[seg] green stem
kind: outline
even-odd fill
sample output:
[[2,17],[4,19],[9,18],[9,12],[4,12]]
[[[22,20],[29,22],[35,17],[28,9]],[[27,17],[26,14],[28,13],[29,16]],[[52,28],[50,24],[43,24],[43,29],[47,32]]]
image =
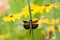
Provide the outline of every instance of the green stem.
[[32,27],[32,16],[30,4],[30,0],[26,0],[28,1],[28,5],[30,17],[30,28],[32,36],[32,40],[34,40],[34,33]]
[[26,0],[28,1],[28,7],[30,16],[30,20],[32,20],[32,15],[31,11],[30,0]]

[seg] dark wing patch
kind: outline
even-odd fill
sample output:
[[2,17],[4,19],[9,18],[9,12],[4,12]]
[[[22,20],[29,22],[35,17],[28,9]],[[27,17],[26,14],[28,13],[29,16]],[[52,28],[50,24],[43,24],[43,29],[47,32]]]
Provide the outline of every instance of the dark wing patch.
[[[24,23],[24,28],[26,29],[30,29],[30,23],[27,21],[23,21]],[[32,21],[32,29],[36,29],[38,26],[38,24],[34,24],[38,22],[38,20],[34,20],[36,21]]]

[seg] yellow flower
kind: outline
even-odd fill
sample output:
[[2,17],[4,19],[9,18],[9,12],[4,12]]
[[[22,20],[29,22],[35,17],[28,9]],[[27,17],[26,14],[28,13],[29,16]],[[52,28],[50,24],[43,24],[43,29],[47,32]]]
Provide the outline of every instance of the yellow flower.
[[7,22],[8,18],[9,17],[3,17],[4,22]]
[[58,24],[59,22],[59,20],[57,19],[52,19],[51,22],[51,24]]
[[43,13],[43,12],[45,8],[45,6],[40,6],[39,8],[39,12],[42,13]]
[[50,20],[46,18],[44,20],[43,18],[43,23],[50,24]]
[[54,26],[48,26],[48,31],[55,31],[55,30]]
[[[29,16],[29,10],[28,6],[25,6],[20,13],[22,15],[26,18]],[[36,11],[37,13],[40,6],[32,4],[31,5],[31,12],[33,15],[36,14]]]
[[9,33],[8,33],[4,35],[4,38],[9,38]]
[[47,4],[46,6],[45,4],[45,9],[48,14],[52,9],[53,8],[57,8],[59,7],[55,4]]
[[60,33],[60,26],[58,26],[58,30]]
[[15,21],[15,17],[12,15],[8,16],[3,18],[3,19],[5,22],[10,21]]
[[18,13],[14,14],[13,14],[16,19],[20,19],[21,15],[20,17],[20,14],[16,14]]
[[8,17],[8,21],[15,21],[15,19],[14,15],[9,15]]
[[42,29],[41,33],[44,37],[46,34],[47,33],[43,30]]
[[46,6],[45,4],[45,9],[48,14],[51,10],[52,10],[53,6],[52,4],[47,4]]
[[31,7],[31,11],[33,15],[37,13],[35,12],[38,12],[40,6],[32,4]]
[[5,34],[1,34],[0,37],[0,38],[4,38],[5,39],[9,38],[9,33]]
[[25,6],[20,13],[22,17],[23,15],[26,19],[29,15],[29,13],[28,6]]
[[4,37],[3,33],[1,36],[0,34],[0,38],[4,38]]
[[56,23],[59,23],[59,19],[56,19]]
[[20,15],[18,14],[13,14],[6,17],[3,17],[3,21],[5,22],[9,21],[7,22],[11,21],[15,21],[16,19],[20,19]]

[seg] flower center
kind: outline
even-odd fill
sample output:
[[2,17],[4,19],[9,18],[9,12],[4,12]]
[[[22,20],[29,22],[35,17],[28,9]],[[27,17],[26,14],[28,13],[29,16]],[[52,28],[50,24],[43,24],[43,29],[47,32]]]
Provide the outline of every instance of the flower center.
[[49,6],[49,4],[44,5],[47,6]]
[[58,30],[57,26],[55,26],[54,29],[57,30]]
[[10,17],[13,17],[13,15],[10,15]]
[[30,10],[33,11],[33,9]]

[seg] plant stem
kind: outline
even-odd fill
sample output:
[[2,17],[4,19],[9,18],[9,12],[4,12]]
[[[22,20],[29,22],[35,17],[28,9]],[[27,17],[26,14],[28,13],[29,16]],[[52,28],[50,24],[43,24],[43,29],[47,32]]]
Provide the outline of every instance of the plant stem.
[[32,36],[32,40],[34,40],[34,33],[32,27],[32,16],[30,4],[30,0],[26,0],[28,1],[28,6],[30,17],[30,23],[29,21],[30,25],[30,28]]

